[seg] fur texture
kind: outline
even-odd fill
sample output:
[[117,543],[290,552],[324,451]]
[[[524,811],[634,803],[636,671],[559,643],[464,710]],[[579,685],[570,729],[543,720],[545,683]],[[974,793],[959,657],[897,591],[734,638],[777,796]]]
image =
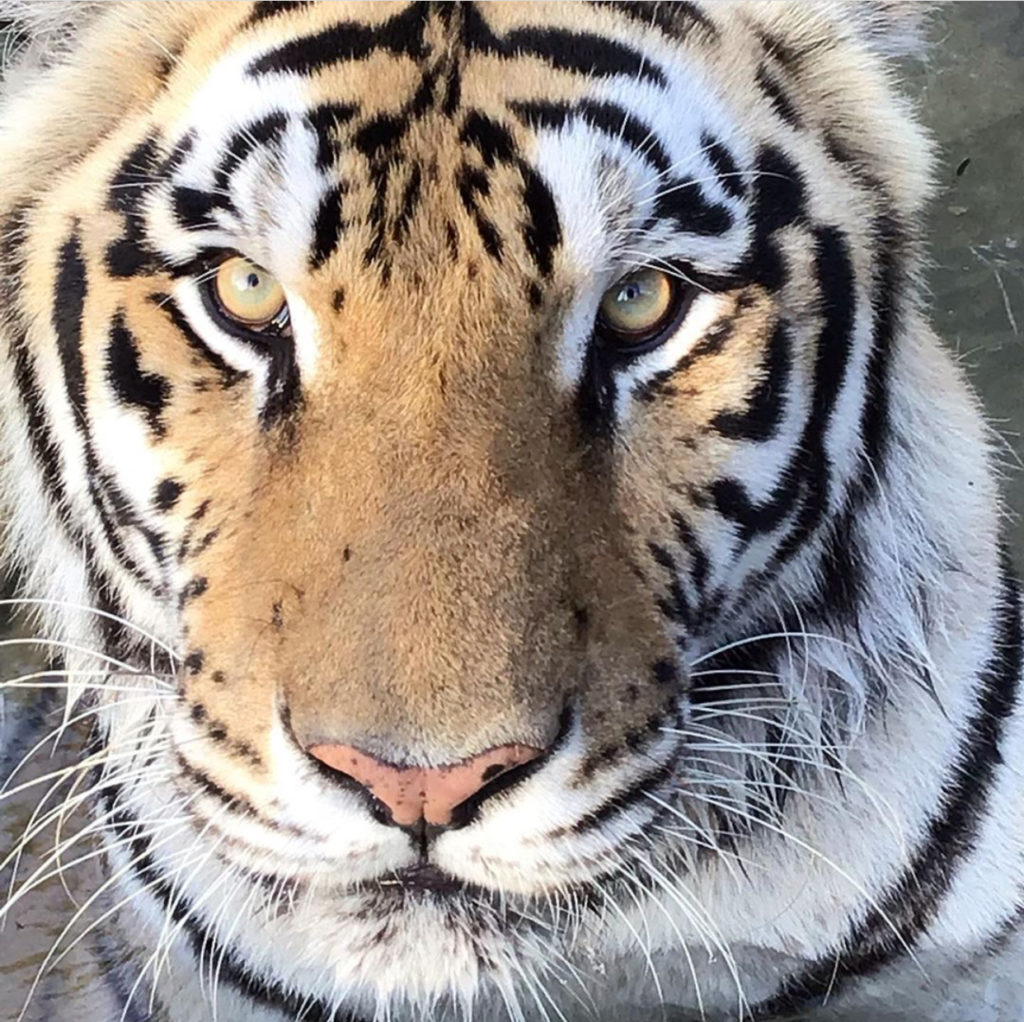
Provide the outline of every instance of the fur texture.
[[[25,905],[61,861],[94,848],[102,868],[79,882],[93,976],[84,1000],[48,995],[31,971],[14,1010],[99,1018],[423,1020],[690,1018],[1019,1018],[1024,830],[1020,601],[1003,549],[989,435],[974,396],[930,330],[920,302],[921,221],[930,190],[931,147],[893,83],[889,57],[919,48],[918,4],[688,4],[0,3],[18,38],[0,109],[0,480],[10,556],[67,694],[65,716],[94,722],[87,746],[69,744],[56,805],[20,825],[26,839],[57,821],[56,852],[10,898]],[[441,767],[512,742],[547,749],[543,759],[440,833],[394,827],[377,800],[309,755],[324,742],[351,744],[390,764]],[[687,311],[656,347],[620,352],[594,325],[602,295],[638,265],[678,278]],[[289,333],[255,338],[226,325],[207,284],[220,259],[235,251],[267,268],[288,295]],[[29,716],[17,744],[28,752],[42,733]],[[58,822],[79,804],[88,816],[70,835]],[[39,977],[74,936],[59,933]]]

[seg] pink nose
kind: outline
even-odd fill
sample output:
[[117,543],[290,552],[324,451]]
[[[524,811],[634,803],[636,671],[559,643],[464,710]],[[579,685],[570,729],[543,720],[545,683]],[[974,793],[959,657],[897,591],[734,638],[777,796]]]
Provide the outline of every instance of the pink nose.
[[509,770],[528,763],[542,755],[543,750],[528,745],[510,744],[493,748],[461,762],[438,767],[404,767],[390,764],[349,745],[318,744],[311,747],[308,752],[326,766],[353,779],[370,792],[389,809],[394,823],[399,826],[411,826],[423,819],[430,825],[447,826],[451,824],[453,811]]

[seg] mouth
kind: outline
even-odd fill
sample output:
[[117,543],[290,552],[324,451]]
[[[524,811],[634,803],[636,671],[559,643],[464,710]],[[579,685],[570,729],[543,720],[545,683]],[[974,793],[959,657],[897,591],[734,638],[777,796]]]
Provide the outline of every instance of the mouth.
[[428,896],[438,898],[455,898],[469,894],[471,890],[471,885],[435,866],[427,863],[419,863],[390,873],[378,880],[367,885],[378,891],[383,890],[397,894],[423,897]]

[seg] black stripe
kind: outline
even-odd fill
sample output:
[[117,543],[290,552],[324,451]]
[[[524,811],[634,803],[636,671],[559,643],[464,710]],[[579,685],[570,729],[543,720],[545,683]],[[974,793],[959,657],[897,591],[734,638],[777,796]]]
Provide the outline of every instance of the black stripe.
[[354,22],[343,22],[317,32],[299,37],[271,50],[251,63],[248,69],[249,74],[291,73],[303,76],[310,76],[323,69],[343,62],[363,59],[380,50],[399,56],[423,59],[428,52],[423,36],[429,9],[429,4],[411,3],[400,13],[377,26]]
[[326,1001],[299,995],[280,981],[263,978],[255,964],[247,962],[232,948],[221,943],[214,930],[203,925],[194,906],[184,893],[163,874],[153,854],[151,840],[142,824],[120,805],[120,789],[113,782],[99,792],[102,808],[110,814],[112,824],[126,833],[119,840],[128,845],[128,870],[158,903],[163,913],[184,937],[194,957],[218,962],[218,979],[260,1006],[283,1013],[287,1018],[300,1018],[308,1022],[366,1022]]
[[[995,634],[988,661],[980,673],[978,695],[974,712],[964,724],[956,760],[947,772],[941,802],[907,868],[849,932],[842,945],[782,984],[778,992],[753,1010],[755,1019],[768,1019],[801,1012],[825,996],[831,996],[858,977],[866,976],[907,954],[903,943],[913,948],[933,922],[964,858],[976,847],[977,835],[987,812],[996,769],[1003,761],[1001,747],[1006,722],[1017,706],[1024,656],[1019,589],[1004,549],[1002,553],[1001,591],[995,613]],[[894,921],[898,936],[886,920]]]
[[[673,759],[663,765],[654,769],[643,775],[627,789],[622,790],[608,798],[597,808],[588,812],[571,825],[545,836],[549,839],[570,835],[577,836],[591,832],[617,817],[642,807],[651,816],[656,815],[660,808],[657,803],[645,797],[673,780],[678,766],[677,760]],[[643,825],[651,822],[645,818]]]
[[309,262],[312,269],[319,269],[335,252],[343,234],[346,224],[344,220],[342,207],[344,186],[338,183],[329,188],[320,202],[314,224],[313,246],[309,256]]
[[422,171],[421,164],[417,161],[412,166],[403,191],[399,210],[396,216],[392,229],[392,235],[395,241],[399,243],[403,241],[408,233],[409,225],[419,205],[422,192]]
[[126,326],[123,312],[118,311],[110,328],[110,342],[107,349],[106,370],[107,379],[118,400],[141,410],[146,417],[152,432],[162,437],[166,431],[162,418],[162,414],[172,394],[172,385],[165,377],[144,371],[141,366],[136,338]]
[[131,277],[143,272],[152,272],[156,265],[155,257],[144,236],[143,202],[155,183],[154,177],[160,162],[159,141],[157,135],[151,135],[135,146],[120,164],[111,181],[107,201],[108,208],[123,215],[124,235],[109,244],[106,253],[106,265],[112,276],[123,278]]
[[828,508],[832,484],[832,467],[825,446],[829,422],[847,371],[853,340],[855,284],[853,267],[846,238],[837,227],[815,228],[815,274],[821,290],[820,302],[824,320],[817,342],[811,409],[793,454],[780,474],[780,480],[764,503],[753,503],[741,481],[730,478],[717,480],[710,489],[718,513],[738,523],[740,540],[747,543],[753,536],[776,529],[789,513],[797,511],[792,527],[776,549],[771,562],[771,570],[793,555],[800,548],[811,531],[819,525]]
[[788,327],[783,321],[776,324],[759,370],[760,374],[757,384],[745,408],[741,411],[718,413],[712,421],[710,426],[722,435],[734,439],[765,441],[775,436],[784,413],[791,369],[792,355]]
[[684,41],[693,30],[698,30],[709,40],[718,39],[718,31],[713,21],[708,18],[696,3],[675,0],[668,2],[653,0],[593,0],[594,6],[612,8],[643,27],[656,27],[675,42]]
[[654,561],[664,569],[667,581],[669,599],[658,597],[657,604],[662,613],[670,620],[686,626],[691,619],[691,610],[689,601],[680,584],[680,572],[678,564],[666,548],[653,542],[648,542],[648,547]]
[[486,250],[491,257],[500,263],[503,253],[503,246],[500,234],[495,226],[482,211],[477,199],[477,195],[488,196],[490,191],[489,180],[485,172],[481,169],[464,165],[459,171],[456,183],[463,206],[471,215]]
[[778,115],[785,123],[794,128],[799,128],[802,124],[795,107],[782,87],[763,64],[758,66],[756,74],[756,82]]
[[729,209],[720,203],[710,202],[705,199],[699,184],[691,178],[669,178],[659,190],[654,206],[655,218],[673,220],[681,232],[706,236],[723,234],[733,226],[733,217]]
[[231,210],[233,204],[226,195],[186,186],[178,186],[173,189],[171,198],[174,216],[182,230],[189,232],[216,230],[219,225],[214,215],[217,210]]
[[646,55],[606,36],[557,28],[543,27],[523,27],[510,32],[487,51],[514,58],[534,57],[559,70],[565,70],[590,78],[624,75],[635,81],[644,80],[661,87],[667,86],[667,79],[661,68]]
[[477,110],[472,110],[466,116],[460,131],[459,142],[473,146],[479,151],[486,166],[492,169],[497,163],[510,164],[517,158],[517,148],[511,132],[503,125]]
[[82,354],[82,320],[87,289],[86,269],[77,227],[62,245],[58,258],[53,300],[52,321],[68,399],[82,443],[89,494],[111,551],[122,567],[141,586],[160,593],[163,584],[153,581],[126,548],[119,529],[132,528],[145,539],[156,561],[161,565],[164,557],[163,542],[160,536],[144,524],[130,500],[111,475],[100,466],[93,443],[86,394],[86,377]]
[[21,207],[6,218],[0,231],[0,292],[3,298],[4,315],[8,318],[9,348],[11,354],[15,384],[27,417],[27,439],[41,473],[43,488],[55,513],[65,522],[69,501],[61,472],[61,451],[50,429],[31,351],[27,339],[27,329],[22,321],[19,299],[22,283],[23,261],[21,248],[29,233],[31,207]]
[[746,193],[746,185],[728,148],[722,143],[707,133],[701,133],[701,145],[718,178],[722,188],[729,195],[734,198],[743,198]]
[[755,233],[749,252],[736,271],[738,276],[749,283],[758,283],[770,291],[778,291],[786,281],[784,261],[773,238],[775,232],[792,224],[807,222],[806,190],[803,176],[793,161],[781,150],[774,146],[764,146],[758,152],[751,175],[753,183],[753,202],[749,217]]
[[128,629],[114,619],[127,616],[117,597],[115,588],[106,572],[99,565],[93,540],[75,519],[61,470],[62,451],[50,428],[25,326],[21,321],[19,297],[24,266],[21,248],[29,234],[31,207],[23,206],[11,213],[4,222],[0,234],[0,295],[10,326],[9,340],[12,356],[15,384],[26,415],[28,443],[42,476],[42,487],[55,517],[72,547],[80,551],[86,575],[86,602],[111,617],[97,617],[96,628],[100,632],[104,652],[126,658],[130,639]]
[[246,378],[248,374],[234,368],[204,342],[200,335],[193,330],[188,320],[170,295],[165,293],[155,292],[148,296],[150,302],[167,316],[192,349],[198,353],[219,374],[221,386],[227,388]]
[[773,566],[777,566],[800,548],[808,535],[819,525],[827,511],[832,491],[832,467],[825,443],[830,421],[846,376],[852,352],[855,321],[855,275],[847,239],[837,227],[822,227],[815,230],[815,275],[821,289],[821,306],[825,319],[817,341],[811,411],[803,432],[794,469],[800,471],[806,481],[805,497],[792,530],[773,555]]
[[[287,119],[282,112],[274,112],[263,117],[240,128],[233,134],[224,147],[224,153],[214,174],[214,187],[217,192],[224,193],[229,189],[232,175],[239,169],[249,155],[258,147],[271,147],[280,139],[287,125]],[[224,194],[219,197],[233,208],[233,202]]]
[[281,14],[312,7],[312,0],[259,0],[253,4],[252,11],[240,27],[245,29]]
[[306,120],[318,138],[317,169],[324,171],[331,169],[340,155],[341,145],[337,134],[339,126],[353,118],[360,111],[356,105],[350,104],[329,102],[320,105],[305,115]]
[[63,372],[66,391],[79,432],[83,438],[88,437],[89,429],[86,406],[85,374],[81,348],[82,340],[81,332],[87,286],[86,271],[77,227],[62,245],[58,259],[52,310],[52,322]]
[[866,457],[873,470],[872,479],[884,477],[886,455],[892,432],[889,408],[889,376],[895,345],[898,293],[901,282],[900,266],[905,246],[904,232],[892,217],[879,217],[873,227],[875,277],[872,298],[874,317],[871,352],[866,371],[867,385],[860,427]]
[[528,164],[524,161],[519,164],[524,183],[523,200],[527,213],[527,221],[522,230],[526,248],[543,277],[548,277],[552,273],[554,252],[561,243],[562,238],[557,208],[553,195],[541,176]]
[[690,558],[690,573],[691,581],[697,593],[703,595],[706,587],[710,566],[710,560],[707,553],[699,541],[690,523],[679,512],[673,512],[671,517],[677,536]]
[[534,129],[559,129],[572,119],[578,119],[615,141],[621,140],[631,145],[637,154],[648,162],[663,176],[671,170],[671,162],[650,126],[623,107],[614,103],[588,100],[574,102],[554,101],[515,101],[509,102],[508,106],[521,121]]

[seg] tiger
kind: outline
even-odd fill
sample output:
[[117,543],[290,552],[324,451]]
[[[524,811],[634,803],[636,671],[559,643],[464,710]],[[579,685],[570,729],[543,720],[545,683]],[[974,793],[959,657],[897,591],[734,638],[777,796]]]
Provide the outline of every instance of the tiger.
[[922,5],[895,1],[655,3],[48,2],[0,0],[9,33],[0,115],[0,480],[7,561],[31,635],[47,658],[4,683],[3,1018],[15,1022],[527,1022],[816,1019],[1017,1020],[1024,1018],[1024,728],[1020,591],[1007,553],[996,441],[966,376],[929,324],[924,226],[935,175],[935,147],[899,86],[898,60],[921,52],[929,21]]

